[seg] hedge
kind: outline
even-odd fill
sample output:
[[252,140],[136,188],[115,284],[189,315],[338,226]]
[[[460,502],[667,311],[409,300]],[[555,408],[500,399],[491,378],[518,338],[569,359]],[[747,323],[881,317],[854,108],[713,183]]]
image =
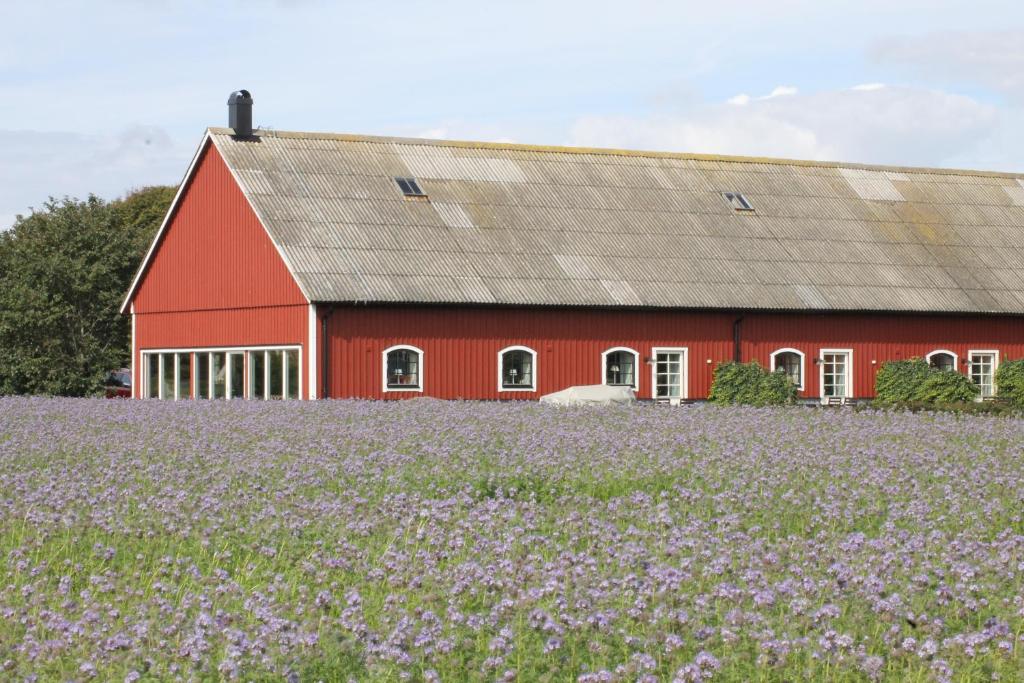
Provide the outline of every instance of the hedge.
[[718,365],[715,370],[708,401],[719,404],[742,404],[759,406],[794,404],[798,390],[783,371],[770,372],[756,362],[740,363],[729,361]]
[[1013,406],[1019,408],[1024,408],[1024,359],[1017,360],[1005,360],[998,366],[995,376],[995,381],[997,389],[997,396]]
[[923,359],[915,358],[909,360],[885,362],[876,376],[876,404],[884,406],[916,404],[932,405],[965,403],[974,400],[979,392],[979,388],[966,376],[958,372],[932,368]]

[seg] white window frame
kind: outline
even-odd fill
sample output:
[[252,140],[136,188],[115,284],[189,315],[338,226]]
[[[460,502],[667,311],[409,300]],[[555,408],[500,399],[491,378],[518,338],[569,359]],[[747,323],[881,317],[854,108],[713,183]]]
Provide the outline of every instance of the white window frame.
[[[243,398],[250,398],[250,383],[247,376],[248,368],[248,353],[253,352],[280,350],[285,351],[297,351],[299,371],[297,373],[299,385],[298,390],[299,401],[303,395],[302,345],[268,345],[266,346],[210,347],[148,349],[140,352],[144,355],[169,353],[190,355],[191,373],[195,376],[198,363],[192,363],[196,354],[225,353],[225,397],[221,399],[199,399],[203,400],[231,400],[232,387],[231,374],[232,353],[243,353]],[[198,376],[190,378],[190,398],[198,398]],[[208,395],[213,396],[213,382],[212,361],[208,367]],[[283,388],[286,396],[281,400],[296,400],[287,398],[288,381],[284,379],[287,374],[287,363],[282,360],[284,367],[283,374]],[[148,396],[148,376],[143,379],[143,396]],[[158,377],[162,378],[163,355],[159,355],[161,366]],[[164,399],[161,383],[159,399]],[[175,391],[177,394],[177,373],[175,379]],[[175,365],[179,363],[178,356],[175,355]]]
[[[538,384],[537,365],[537,352],[533,349],[529,347],[520,345],[514,345],[503,348],[497,353],[497,366],[498,372],[497,381],[498,393],[513,392],[536,392]],[[513,387],[503,387],[503,380],[504,371],[503,362],[503,356],[507,353],[513,351],[522,351],[528,353],[531,357],[531,385],[527,386]]]
[[[617,352],[627,352],[633,355],[634,359],[634,368],[633,377],[634,381],[632,387],[634,391],[639,392],[640,360],[640,354],[635,350],[628,347],[619,346],[609,348],[601,353],[601,385],[608,386],[607,381],[607,358],[609,354]],[[612,385],[615,386],[630,386],[628,385]]]
[[777,364],[777,356],[786,353],[793,353],[799,356],[800,360],[800,382],[795,386],[799,391],[803,391],[806,384],[806,358],[804,352],[794,348],[779,348],[770,354],[770,371],[774,372],[778,369]]
[[680,353],[682,357],[681,362],[681,378],[680,395],[679,400],[685,400],[689,399],[689,386],[688,347],[653,347],[651,350],[651,398],[656,401],[665,399],[659,399],[656,394],[657,386],[657,355],[660,353]]
[[936,349],[926,354],[925,359],[926,363],[931,367],[931,360],[934,355],[945,354],[951,356],[953,359],[953,372],[960,372],[959,357],[955,352],[945,349]]
[[[973,380],[973,367],[975,355],[993,355],[992,380],[993,397],[997,395],[998,389],[995,379],[996,373],[1000,363],[1000,354],[999,350],[991,349],[970,349],[967,351],[968,365],[968,370],[967,374],[968,378]],[[983,398],[979,393],[977,400],[981,401]]]
[[854,381],[854,360],[852,348],[820,348],[818,357],[821,361],[819,368],[819,389],[820,399],[822,403],[826,403],[828,398],[824,393],[824,383],[825,365],[824,356],[827,354],[847,354],[847,378],[845,389],[845,396],[841,398],[853,399],[854,395],[853,387]]
[[[408,344],[399,344],[386,348],[382,353],[382,387],[384,393],[403,393],[416,392],[420,393],[424,392],[425,380],[424,368],[425,355],[422,349]],[[418,386],[414,387],[389,387],[388,382],[388,357],[389,353],[398,350],[408,350],[416,352],[419,356],[418,363]]]

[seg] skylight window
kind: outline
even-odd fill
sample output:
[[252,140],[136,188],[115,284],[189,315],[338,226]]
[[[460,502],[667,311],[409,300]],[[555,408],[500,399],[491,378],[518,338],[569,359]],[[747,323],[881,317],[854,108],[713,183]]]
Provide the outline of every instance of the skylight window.
[[409,197],[426,197],[426,195],[419,186],[414,178],[396,177],[395,179],[404,196]]
[[736,192],[722,192],[723,196],[732,206],[737,211],[753,211],[754,207],[750,202],[743,194]]

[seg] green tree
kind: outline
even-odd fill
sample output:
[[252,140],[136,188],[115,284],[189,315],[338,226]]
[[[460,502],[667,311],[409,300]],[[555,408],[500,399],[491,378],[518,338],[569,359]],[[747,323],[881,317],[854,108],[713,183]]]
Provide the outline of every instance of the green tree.
[[11,230],[0,234],[0,346],[4,351],[4,362],[0,364],[0,394],[22,393],[82,396],[100,391],[106,372],[126,364],[130,356],[130,321],[118,311],[128,287],[174,193],[174,188],[155,187],[142,190],[110,204],[92,195],[83,201],[67,198],[59,201],[51,198],[41,209],[17,218]]

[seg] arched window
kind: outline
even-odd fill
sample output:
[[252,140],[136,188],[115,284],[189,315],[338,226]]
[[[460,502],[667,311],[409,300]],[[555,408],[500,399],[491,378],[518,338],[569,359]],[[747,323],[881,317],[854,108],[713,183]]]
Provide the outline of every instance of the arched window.
[[929,365],[934,368],[947,371],[957,371],[957,355],[951,351],[945,350],[936,350],[926,355],[926,359]]
[[789,348],[785,348],[774,351],[771,355],[771,361],[770,368],[772,372],[777,371],[784,372],[790,380],[797,388],[802,390],[804,387],[804,363],[805,357],[803,353],[795,349]]
[[635,390],[639,390],[637,369],[639,362],[639,354],[635,350],[624,347],[617,347],[606,350],[602,355],[603,384],[611,386],[630,386]]
[[498,354],[499,384],[499,391],[536,391],[536,352],[528,347],[520,346],[512,346],[501,350]]
[[388,392],[397,391],[422,391],[423,383],[423,354],[422,350],[412,346],[394,346],[384,350],[384,391]]

